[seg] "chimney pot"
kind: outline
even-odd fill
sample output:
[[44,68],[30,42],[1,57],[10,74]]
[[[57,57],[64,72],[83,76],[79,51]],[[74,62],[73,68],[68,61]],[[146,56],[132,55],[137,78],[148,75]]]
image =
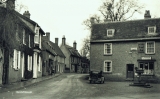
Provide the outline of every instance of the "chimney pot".
[[76,49],[76,45],[77,45],[76,41],[74,41],[73,46],[74,49]]
[[151,18],[150,11],[148,10],[146,10],[144,16],[145,19]]
[[55,44],[59,45],[58,44],[58,38],[55,38]]
[[95,19],[96,18],[92,17],[90,19],[91,24],[94,24],[95,23]]
[[23,14],[24,16],[30,19],[30,15],[29,11],[25,11]]
[[50,32],[46,32],[46,36],[50,42]]
[[62,45],[65,45],[66,41],[65,35],[64,37],[63,35],[62,41]]

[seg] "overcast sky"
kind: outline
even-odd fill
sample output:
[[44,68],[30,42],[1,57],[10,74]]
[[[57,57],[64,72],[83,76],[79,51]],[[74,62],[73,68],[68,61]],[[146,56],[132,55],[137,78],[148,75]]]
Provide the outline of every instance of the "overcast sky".
[[[92,15],[96,13],[98,14],[99,13],[98,10],[99,6],[102,4],[102,0],[17,0],[18,3],[21,3],[27,7],[31,15],[31,19],[39,24],[44,31],[46,32],[50,32],[50,40],[54,42],[56,37],[59,38],[59,46],[61,43],[63,35],[66,37],[66,42],[71,46],[73,46],[73,42],[76,41],[77,43],[77,49],[80,50],[82,46],[83,39],[90,34],[90,31],[86,30],[84,25],[82,25],[83,20],[84,20],[88,18]],[[159,11],[160,5],[159,0],[139,0],[141,1],[141,3],[145,4],[145,9],[141,10],[144,12],[149,9],[152,17],[160,17]],[[135,17],[136,18],[141,19],[144,17],[144,13],[141,15],[136,14]],[[23,10],[22,9],[21,14],[25,11]]]

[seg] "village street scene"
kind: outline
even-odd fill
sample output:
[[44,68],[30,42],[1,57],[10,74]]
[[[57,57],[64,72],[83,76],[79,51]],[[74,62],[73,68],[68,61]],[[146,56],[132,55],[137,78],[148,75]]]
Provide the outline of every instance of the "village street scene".
[[0,99],[153,99],[159,99],[160,85],[160,19],[158,11],[160,4],[158,4],[158,0],[153,1],[149,0],[148,1],[142,0],[103,0],[99,1],[95,0],[82,1],[78,0],[68,0],[67,2],[64,0],[48,0],[43,2],[36,0],[35,1],[29,0],[0,0],[0,81]]

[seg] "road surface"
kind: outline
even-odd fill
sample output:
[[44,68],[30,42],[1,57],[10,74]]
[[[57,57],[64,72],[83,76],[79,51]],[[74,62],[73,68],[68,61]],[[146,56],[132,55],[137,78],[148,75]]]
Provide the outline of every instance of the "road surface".
[[85,79],[86,75],[84,74],[71,74],[67,73],[55,78],[38,83],[19,90],[10,91],[8,92],[0,93],[0,99],[160,99],[160,93],[159,95],[160,89],[160,85],[158,84],[153,84],[155,85],[151,88],[136,87],[132,87],[128,85],[131,83],[127,82],[106,82],[103,84],[89,84],[89,81]]

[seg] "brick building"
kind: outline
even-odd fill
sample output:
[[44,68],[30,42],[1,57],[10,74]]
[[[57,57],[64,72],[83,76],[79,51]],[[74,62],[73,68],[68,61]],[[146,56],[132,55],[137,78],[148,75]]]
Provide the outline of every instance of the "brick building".
[[[127,21],[117,22],[94,23],[92,24],[91,39],[90,61],[90,69],[92,70],[94,69],[103,71],[105,76],[106,76],[106,80],[116,80],[120,81],[127,80],[133,80],[135,76],[135,67],[137,67],[140,69],[144,70],[144,72],[142,75],[142,79],[149,81],[159,81],[160,77],[160,55],[159,57],[160,51],[160,18],[151,18],[150,13],[149,11],[145,11],[144,19]],[[95,20],[91,20],[92,22]]]

